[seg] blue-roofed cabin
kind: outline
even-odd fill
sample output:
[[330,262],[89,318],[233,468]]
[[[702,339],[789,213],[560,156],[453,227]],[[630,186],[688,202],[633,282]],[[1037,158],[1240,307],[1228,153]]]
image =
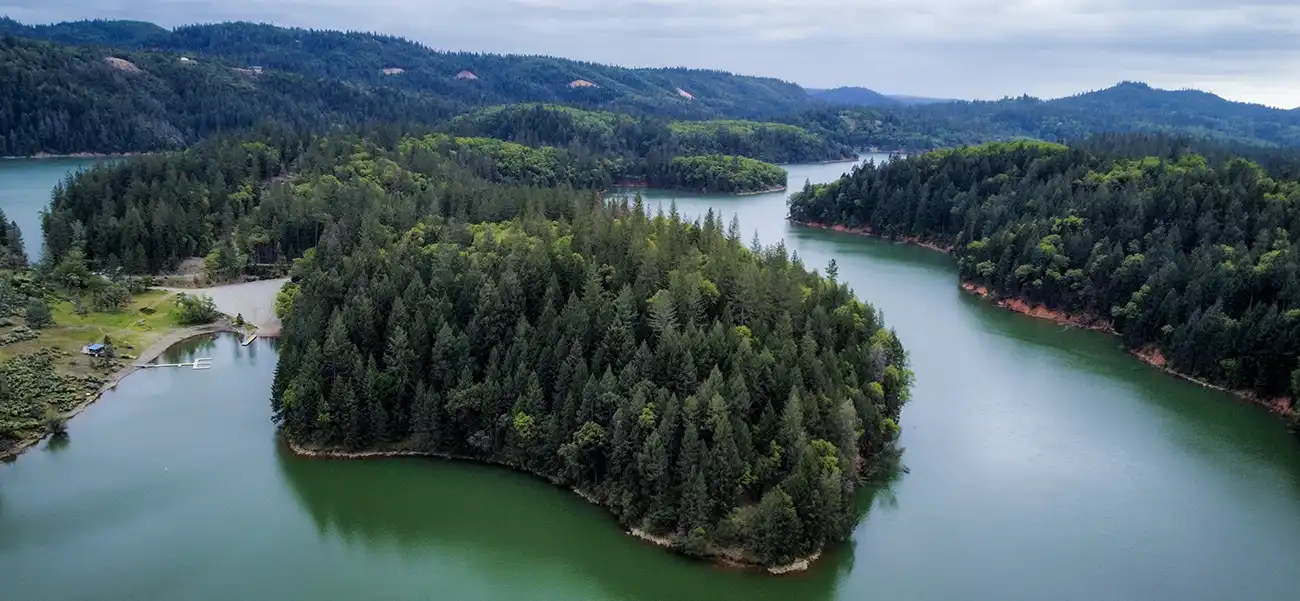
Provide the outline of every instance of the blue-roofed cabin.
[[101,343],[94,343],[96,344],[91,344],[84,347],[82,352],[87,355],[98,356],[102,355],[106,349],[105,345]]

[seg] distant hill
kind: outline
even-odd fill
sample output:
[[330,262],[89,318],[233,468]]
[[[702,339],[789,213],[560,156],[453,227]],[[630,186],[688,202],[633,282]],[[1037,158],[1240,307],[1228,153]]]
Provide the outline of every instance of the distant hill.
[[877,107],[894,106],[901,104],[899,101],[869,89],[860,87],[840,87],[832,89],[809,89],[808,92],[810,96],[835,105],[852,106]]
[[1029,137],[1047,140],[1077,140],[1100,132],[1134,132],[1167,133],[1262,146],[1300,147],[1300,112],[1276,109],[1260,105],[1230,101],[1206,92],[1191,90],[1174,91],[1157,89],[1139,82],[1123,82],[1115,86],[1060,99],[1048,100],[1025,96],[994,101],[955,102],[915,106],[899,114],[900,119],[910,120],[910,127],[927,131],[958,131],[966,138],[983,140]]
[[276,72],[337,80],[353,86],[389,89],[434,96],[450,105],[467,108],[525,102],[559,103],[579,107],[676,118],[762,118],[813,108],[816,104],[799,85],[771,78],[742,76],[718,71],[681,68],[634,69],[541,56],[521,56],[437,51],[403,38],[365,33],[312,30],[240,22],[187,26],[169,30],[143,22],[98,20],[31,26],[0,18],[0,33],[77,45],[94,45],[182,54],[195,58],[217,59]]
[[890,94],[888,98],[902,104],[911,106],[916,105],[922,105],[952,102],[957,102],[957,99],[938,98],[906,95]]
[[1090,112],[1135,111],[1147,118],[1160,118],[1166,120],[1180,120],[1186,124],[1197,124],[1208,118],[1230,119],[1247,118],[1266,120],[1278,117],[1286,111],[1257,104],[1230,101],[1208,92],[1190,89],[1178,90],[1161,90],[1140,82],[1125,81],[1109,88],[1048,101],[1052,105]]
[[317,130],[336,123],[357,124],[372,121],[434,123],[452,116],[456,108],[439,98],[388,88],[347,85],[335,80],[274,71],[258,72],[211,60],[184,60],[176,54],[71,46],[12,37],[0,37],[0,108],[0,156],[21,156],[50,153],[151,151],[183,147],[215,132],[247,128],[269,121]]
[[1226,100],[1204,91],[1163,91],[1134,81],[1053,101],[1025,96],[994,101],[957,101],[905,96],[889,97],[861,87],[811,91],[782,80],[687,68],[634,69],[541,56],[517,56],[437,51],[402,38],[375,34],[309,30],[248,23],[226,23],[166,29],[139,21],[87,21],[31,26],[0,17],[0,93],[0,155],[138,151],[182,147],[210,134],[271,121],[314,130],[337,124],[397,123],[436,126],[455,116],[490,106],[539,103],[629,115],[657,121],[778,121],[803,128],[820,140],[769,127],[709,127],[710,142],[733,136],[724,146],[779,161],[779,145],[795,140],[802,146],[787,158],[873,147],[911,151],[1025,137],[1047,140],[1077,140],[1105,132],[1163,133],[1266,147],[1300,147],[1300,112]]

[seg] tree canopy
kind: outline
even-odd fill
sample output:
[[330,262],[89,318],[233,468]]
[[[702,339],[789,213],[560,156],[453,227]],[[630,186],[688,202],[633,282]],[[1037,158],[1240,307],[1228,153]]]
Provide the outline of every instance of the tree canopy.
[[790,199],[790,219],[869,229],[885,236],[918,239],[952,246],[963,279],[988,287],[995,293],[1112,323],[1129,348],[1144,352],[1176,370],[1229,388],[1252,391],[1264,398],[1300,395],[1300,364],[1300,183],[1284,162],[1279,176],[1251,161],[1220,154],[1212,160],[1181,148],[1159,156],[1134,156],[1131,151],[1151,146],[1151,140],[1110,137],[1078,148],[1040,143],[1005,143],[934,152],[878,165],[867,165],[829,185],[808,186]]
[[605,201],[586,193],[547,199],[526,188],[513,188],[524,204],[509,221],[473,224],[434,217],[409,230],[348,245],[339,226],[329,227],[322,242],[294,266],[297,291],[287,318],[274,391],[275,412],[291,439],[309,448],[416,451],[493,461],[531,471],[577,489],[612,510],[623,523],[677,539],[700,555],[737,549],[758,564],[781,564],[848,536],[857,517],[853,497],[859,481],[889,457],[911,378],[904,350],[873,308],[856,300],[844,285],[809,272],[781,247],[750,249],[712,215],[687,223],[676,214],[647,216],[640,202]]

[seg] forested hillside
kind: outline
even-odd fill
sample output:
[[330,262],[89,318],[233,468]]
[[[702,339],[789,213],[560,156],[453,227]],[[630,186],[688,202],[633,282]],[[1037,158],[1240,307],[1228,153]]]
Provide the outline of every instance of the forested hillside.
[[839,87],[831,89],[809,89],[808,93],[813,97],[834,105],[871,107],[892,106],[898,106],[905,103],[870,89],[859,87]]
[[1193,90],[1172,91],[1156,89],[1138,82],[1124,82],[1111,88],[1053,100],[1042,100],[1026,96],[991,102],[965,102],[943,103],[914,107],[899,114],[909,119],[909,129],[924,132],[965,131],[970,142],[1026,137],[1052,141],[1077,141],[1099,132],[1138,132],[1175,134],[1263,146],[1300,147],[1300,114],[1259,105],[1229,101],[1209,93]]
[[[414,42],[382,35],[296,29],[246,23],[227,23],[164,29],[144,22],[90,21],[32,26],[0,18],[0,35],[43,39],[79,46],[38,45],[25,41],[4,42],[3,74],[26,85],[4,89],[9,112],[0,112],[0,153],[140,151],[184,146],[207,134],[273,120],[321,129],[325,124],[399,121],[434,125],[460,113],[487,106],[537,102],[662,119],[765,119],[799,126],[804,132],[749,124],[711,124],[705,137],[696,141],[700,126],[677,127],[682,154],[735,154],[772,162],[798,162],[868,147],[913,151],[1016,138],[1077,141],[1099,132],[1171,133],[1260,146],[1300,146],[1300,113],[1228,101],[1204,92],[1159,90],[1128,81],[1112,88],[1055,100],[1020,97],[991,102],[898,102],[860,88],[809,91],[789,82],[696,69],[632,69],[553,58],[434,51]],[[100,61],[109,57],[124,58],[142,69],[140,74],[120,63],[112,70]]]
[[320,78],[275,72],[256,73],[221,64],[202,61],[182,61],[175,55],[141,52],[120,52],[65,46],[11,37],[0,38],[0,97],[0,156],[85,152],[109,153],[180,148],[214,133],[247,128],[268,120],[319,130],[333,123],[359,123],[368,121],[433,123],[453,115],[450,106],[438,99],[386,88],[362,88]]
[[[549,102],[582,107],[681,118],[730,117],[749,118],[770,116],[807,109],[817,103],[797,85],[769,78],[751,77],[698,69],[634,69],[541,56],[509,56],[461,52],[441,52],[401,38],[373,34],[287,28],[248,23],[228,23],[188,26],[170,30],[139,22],[88,21],[42,26],[26,26],[10,20],[0,20],[0,33],[55,40],[67,44],[92,44],[123,48],[156,50],[203,59],[216,59],[273,71],[346,82],[357,87],[396,90],[441,99],[460,108],[526,102]],[[592,87],[570,87],[576,80],[596,84]]]
[[731,155],[706,155],[701,156],[676,157],[660,172],[650,174],[648,182],[652,187],[719,193],[739,194],[785,190],[787,183],[787,174],[785,170],[777,166],[752,159]]
[[773,163],[798,163],[849,159],[856,156],[851,147],[796,126],[780,123],[726,120],[716,121],[671,121],[599,111],[591,111],[555,105],[521,104],[489,107],[456,117],[445,129],[462,136],[483,136],[513,141],[532,146],[554,146],[572,149],[576,152],[594,152],[619,155],[627,159],[644,158],[653,165],[675,155],[725,154],[742,156]]
[[994,294],[1040,304],[1095,323],[1112,324],[1126,345],[1158,364],[1233,389],[1253,391],[1264,399],[1300,394],[1300,190],[1291,162],[1277,177],[1248,160],[1218,156],[1212,161],[1187,151],[1135,159],[1121,137],[1085,149],[1038,143],[997,144],[930,153],[878,166],[866,166],[829,185],[808,187],[790,200],[790,219],[865,229],[888,237],[916,239],[952,246],[964,280],[989,288]]

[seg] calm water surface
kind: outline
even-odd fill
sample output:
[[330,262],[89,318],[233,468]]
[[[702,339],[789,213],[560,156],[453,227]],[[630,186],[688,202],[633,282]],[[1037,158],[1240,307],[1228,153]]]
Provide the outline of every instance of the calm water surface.
[[94,165],[104,159],[86,158],[43,158],[39,159],[0,159],[0,208],[9,220],[17,222],[23,234],[26,248],[30,259],[34,262],[40,258],[43,248],[43,237],[41,232],[39,212],[49,206],[52,188],[63,181],[67,175]]
[[[653,549],[625,536],[602,510],[529,477],[477,465],[423,460],[342,462],[294,459],[277,446],[267,399],[277,354],[268,340],[243,349],[233,337],[191,342],[173,355],[213,357],[212,370],[161,369],[138,372],[71,423],[68,442],[48,443],[0,469],[0,597],[7,600],[144,599],[512,599],[1087,600],[1295,600],[1294,567],[1300,564],[1300,445],[1263,411],[1150,369],[1122,354],[1113,338],[1016,316],[958,292],[951,259],[930,251],[786,225],[783,194],[752,197],[676,197],[680,212],[697,216],[711,206],[769,242],[781,239],[812,268],[837,258],[841,278],[882,309],[909,348],[918,383],[903,416],[904,462],[910,472],[860,498],[867,513],[850,543],[837,548],[810,573],[784,579],[717,569]],[[846,165],[792,167],[791,183],[833,179]],[[651,202],[674,197],[651,192]]]

